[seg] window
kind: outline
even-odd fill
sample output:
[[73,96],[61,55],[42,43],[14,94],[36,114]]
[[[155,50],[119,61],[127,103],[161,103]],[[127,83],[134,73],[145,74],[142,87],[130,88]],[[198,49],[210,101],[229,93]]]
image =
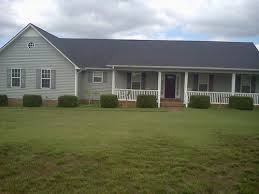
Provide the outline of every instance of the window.
[[208,91],[208,88],[209,78],[208,74],[199,74],[199,80],[198,78],[199,83],[199,87],[198,90],[201,91]]
[[139,72],[132,72],[131,77],[131,88],[134,89],[141,89],[141,73]]
[[93,83],[102,83],[103,81],[103,72],[98,71],[94,71],[96,72],[93,72]]
[[20,87],[21,85],[21,69],[12,69],[11,72],[11,86],[14,87]]
[[51,70],[49,69],[42,69],[41,72],[41,87],[44,88],[50,88],[51,84]]
[[29,49],[33,48],[35,45],[33,42],[29,42],[27,46],[28,46]]
[[246,93],[250,93],[251,91],[251,76],[249,75],[241,75],[241,92]]

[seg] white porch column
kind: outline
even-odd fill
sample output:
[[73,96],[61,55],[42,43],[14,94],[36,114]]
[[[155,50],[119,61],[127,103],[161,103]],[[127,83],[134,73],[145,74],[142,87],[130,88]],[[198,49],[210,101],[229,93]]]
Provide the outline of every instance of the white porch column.
[[233,96],[235,92],[236,75],[236,73],[232,73],[232,79],[231,92]]
[[188,72],[185,72],[184,83],[184,103],[187,108],[188,106],[188,98],[187,94],[188,84]]
[[161,96],[161,72],[158,72],[158,100],[157,98],[158,102],[158,108],[160,108],[160,102],[161,98],[160,100]]
[[115,90],[114,92],[115,86],[115,70],[113,67],[112,74],[112,94],[115,94]]

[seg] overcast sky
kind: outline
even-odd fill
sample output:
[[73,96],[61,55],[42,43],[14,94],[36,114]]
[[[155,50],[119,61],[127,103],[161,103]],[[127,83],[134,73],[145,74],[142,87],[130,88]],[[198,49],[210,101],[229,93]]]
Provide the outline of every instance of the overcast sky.
[[245,41],[254,42],[259,47],[259,0],[145,0],[75,0],[71,1],[65,0],[0,0],[0,41],[0,47],[30,22],[60,37],[108,38],[145,39],[204,40],[237,41]]

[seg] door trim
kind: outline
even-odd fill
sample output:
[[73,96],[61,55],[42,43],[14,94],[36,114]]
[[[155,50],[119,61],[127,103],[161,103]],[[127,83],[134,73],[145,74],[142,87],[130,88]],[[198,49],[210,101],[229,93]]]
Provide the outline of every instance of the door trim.
[[[176,84],[177,84],[177,73],[172,73],[168,72],[170,73],[165,73],[164,76],[164,98],[167,99],[176,99],[177,98],[176,93],[176,89],[178,88]],[[175,97],[171,98],[166,97],[166,86],[165,88],[166,84],[166,76],[170,75],[168,76],[172,75],[175,76],[174,92],[174,96]]]

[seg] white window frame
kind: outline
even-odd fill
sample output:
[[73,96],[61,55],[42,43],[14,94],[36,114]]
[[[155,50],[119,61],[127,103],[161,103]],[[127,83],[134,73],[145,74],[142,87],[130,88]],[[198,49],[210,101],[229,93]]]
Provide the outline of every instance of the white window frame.
[[[92,78],[93,83],[99,83],[103,83],[103,71],[93,71]],[[98,81],[96,82],[94,78],[96,78],[94,77],[101,78],[101,81],[100,82]],[[101,76],[97,75],[94,75],[97,73],[101,73]]]
[[200,75],[202,74],[198,74],[198,91],[200,91],[200,84],[208,84],[207,85],[207,90],[206,90],[208,93],[209,89],[209,74],[205,74],[207,78],[206,81],[206,83],[204,82],[205,83],[201,83],[200,79]]
[[[244,86],[249,86],[249,93],[251,93],[251,88],[252,90],[251,86],[252,88],[252,76],[250,75],[245,75],[241,74],[241,79],[240,88],[240,92],[243,93],[242,88]],[[245,78],[250,78],[246,81],[249,82],[249,85],[244,85],[244,82]]]
[[[11,68],[11,87],[17,88],[21,88],[21,68]],[[13,78],[19,78],[20,79],[19,86],[13,86]],[[13,70],[19,70],[20,72],[20,76],[18,77],[13,77]]]
[[140,82],[140,88],[138,89],[134,89],[135,90],[141,90],[142,86],[142,72],[132,72],[131,75],[131,89],[133,89],[133,87],[132,88],[133,84],[133,80],[132,77],[133,79],[133,74],[140,74],[140,79],[139,84]]
[[[50,89],[51,87],[51,69],[47,68],[42,68],[41,71],[41,90],[42,88],[46,89]],[[50,84],[49,87],[42,87],[42,79],[49,79],[50,80]],[[50,78],[42,78],[42,71],[45,70],[50,71]]]

